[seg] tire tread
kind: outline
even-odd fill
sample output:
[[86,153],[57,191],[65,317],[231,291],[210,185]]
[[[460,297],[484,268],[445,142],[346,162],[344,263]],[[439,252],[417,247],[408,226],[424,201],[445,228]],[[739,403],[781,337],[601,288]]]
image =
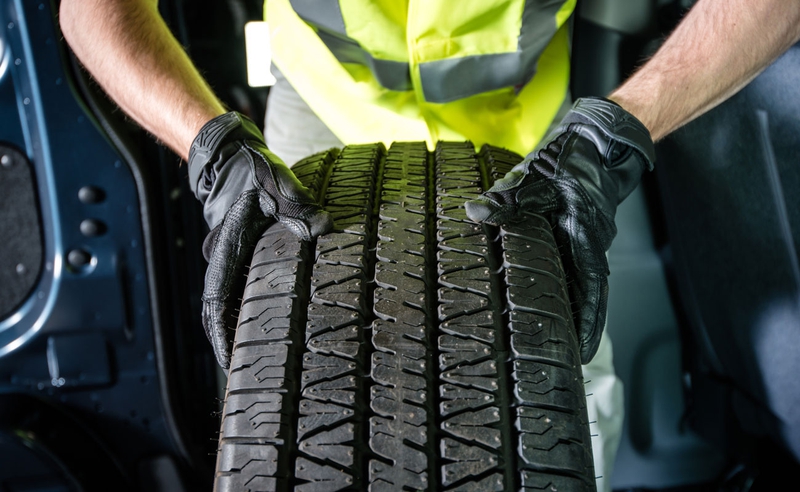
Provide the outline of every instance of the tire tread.
[[256,248],[242,302],[222,419],[215,491],[268,490],[315,492],[345,490],[442,490],[453,491],[548,490],[593,492],[594,473],[579,356],[562,266],[548,222],[533,213],[504,228],[476,224],[466,217],[463,204],[508,172],[522,158],[506,150],[485,146],[477,152],[471,143],[441,143],[430,153],[423,143],[397,143],[387,150],[382,144],[351,146],[318,154],[298,163],[292,170],[335,218],[335,231],[303,244],[277,224],[267,229]]

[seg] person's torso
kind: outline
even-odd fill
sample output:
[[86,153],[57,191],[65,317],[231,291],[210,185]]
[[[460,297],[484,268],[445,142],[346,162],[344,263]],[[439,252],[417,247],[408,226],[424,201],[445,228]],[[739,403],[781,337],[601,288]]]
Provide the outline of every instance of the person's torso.
[[433,143],[437,140],[470,139],[479,144],[486,142],[526,153],[540,139],[564,100],[568,78],[569,40],[566,23],[574,7],[575,0],[538,1],[434,0],[268,0],[265,13],[272,27],[275,63],[310,106],[344,143],[421,139]]

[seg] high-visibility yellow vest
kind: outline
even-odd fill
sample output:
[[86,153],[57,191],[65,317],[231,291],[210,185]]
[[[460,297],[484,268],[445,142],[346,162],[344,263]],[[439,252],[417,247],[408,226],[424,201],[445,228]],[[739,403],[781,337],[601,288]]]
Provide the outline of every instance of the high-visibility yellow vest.
[[265,0],[265,16],[272,33],[273,61],[310,107],[344,144],[425,140],[431,148],[439,140],[458,141],[468,139],[478,145],[489,143],[525,154],[535,147],[556,115],[567,93],[569,74],[569,35],[567,21],[575,7],[574,0]]

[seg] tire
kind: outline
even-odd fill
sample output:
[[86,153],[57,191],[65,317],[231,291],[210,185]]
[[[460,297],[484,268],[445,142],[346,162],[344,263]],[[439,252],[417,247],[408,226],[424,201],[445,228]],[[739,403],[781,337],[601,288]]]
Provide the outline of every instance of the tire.
[[351,146],[310,157],[293,167],[295,172],[334,217],[337,229],[311,243],[302,243],[280,225],[270,227],[258,243],[247,280],[236,335],[221,426],[215,491],[453,490],[466,491],[536,490],[593,491],[595,479],[579,354],[561,264],[548,222],[537,214],[504,229],[473,223],[466,218],[462,205],[521,160],[518,155],[485,145],[478,155],[471,143],[441,143],[430,153],[423,143],[400,143],[387,150],[380,144]]

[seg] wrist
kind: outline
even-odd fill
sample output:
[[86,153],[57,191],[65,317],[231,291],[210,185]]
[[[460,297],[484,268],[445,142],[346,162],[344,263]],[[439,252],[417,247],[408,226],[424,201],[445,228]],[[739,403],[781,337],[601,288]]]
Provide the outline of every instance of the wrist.
[[[609,99],[597,97],[579,98],[575,103],[571,111],[566,115],[561,124],[562,129],[571,128],[592,141],[601,155],[610,160],[609,165],[615,159],[614,155],[619,152],[619,143],[636,150],[643,156],[647,170],[651,169],[655,158],[655,151],[652,138],[647,128],[637,117],[615,101]],[[579,124],[572,128],[573,123]]]
[[[204,174],[208,174],[208,168],[210,164],[216,161],[220,150],[228,143],[236,141],[254,140],[263,142],[263,136],[254,122],[247,117],[235,111],[231,111],[213,118],[204,124],[193,139],[187,160],[188,164],[189,182],[191,190],[199,197],[199,182]],[[216,176],[209,176],[212,180]]]
[[646,109],[642,105],[638,104],[635,99],[629,98],[624,95],[617,93],[613,93],[606,98],[632,115],[642,123],[647,128],[651,135],[653,134],[653,124]]
[[670,98],[670,93],[666,85],[667,81],[662,78],[660,73],[646,72],[640,71],[634,75],[606,97],[617,104],[638,119],[648,129],[653,142],[657,142],[675,129],[675,125],[670,122],[670,113],[674,108],[681,107],[683,103]]
[[181,142],[180,153],[179,155],[188,163],[193,143],[204,127],[212,121],[228,112],[221,108],[208,108],[208,110],[203,112],[198,111],[193,113],[186,114],[178,117],[186,123],[175,130],[176,134],[174,138]]

